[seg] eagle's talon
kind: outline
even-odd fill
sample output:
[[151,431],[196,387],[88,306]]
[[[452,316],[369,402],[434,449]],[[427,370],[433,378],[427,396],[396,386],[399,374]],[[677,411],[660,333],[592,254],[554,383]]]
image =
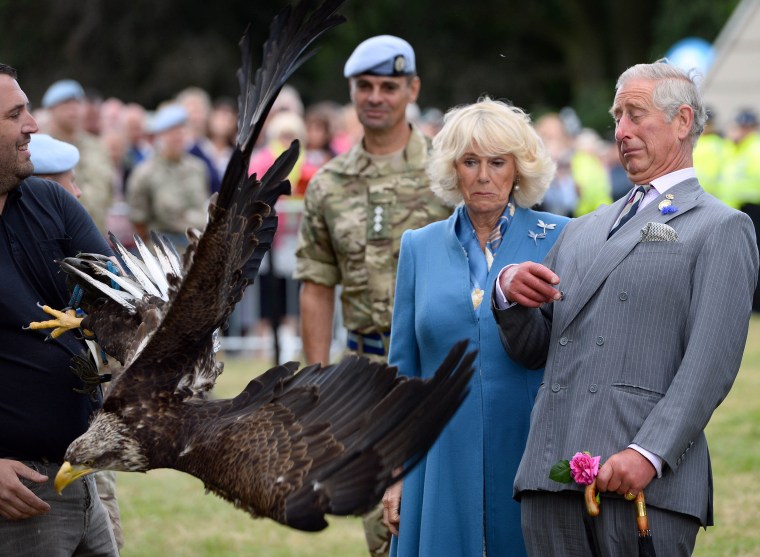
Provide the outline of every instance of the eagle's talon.
[[36,304],[47,314],[56,318],[46,321],[32,322],[23,329],[29,330],[54,329],[45,340],[50,338],[55,339],[64,333],[70,330],[79,328],[83,317],[76,317],[76,311],[72,309],[62,311],[56,310],[46,305]]

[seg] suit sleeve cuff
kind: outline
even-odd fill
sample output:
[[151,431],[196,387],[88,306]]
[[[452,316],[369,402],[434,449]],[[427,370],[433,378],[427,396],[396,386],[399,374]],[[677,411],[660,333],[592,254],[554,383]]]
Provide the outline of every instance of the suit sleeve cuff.
[[630,444],[628,447],[638,452],[648,460],[652,464],[655,469],[657,474],[657,478],[661,478],[662,474],[663,460],[658,456],[643,448],[636,444]]
[[510,308],[517,304],[513,302],[509,302],[506,297],[502,290],[500,283],[500,279],[502,275],[506,270],[515,265],[516,264],[510,264],[501,269],[498,274],[495,283],[495,289],[496,294],[495,298],[496,308],[501,310]]

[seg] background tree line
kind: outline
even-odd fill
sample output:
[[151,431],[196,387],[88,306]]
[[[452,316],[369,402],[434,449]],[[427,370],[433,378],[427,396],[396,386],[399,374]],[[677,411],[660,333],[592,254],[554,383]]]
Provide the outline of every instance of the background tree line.
[[[739,0],[639,0],[632,2],[601,0],[348,0],[341,11],[349,21],[319,41],[320,52],[297,73],[292,83],[302,93],[306,104],[322,100],[348,101],[348,92],[342,73],[344,61],[358,42],[374,34],[389,33],[406,38],[415,48],[423,84],[419,105],[445,108],[472,101],[482,94],[509,100],[535,114],[572,105],[584,124],[608,136],[611,129],[608,113],[616,77],[629,65],[657,60],[678,40],[691,35],[713,42]],[[238,41],[249,21],[263,42],[272,17],[289,2],[282,0],[131,0],[127,2],[112,0],[0,0],[3,30],[0,36],[0,60],[20,70],[20,82],[35,106],[49,84],[60,78],[73,78],[104,96],[139,102],[150,109],[188,85],[198,85],[214,96],[237,96],[236,70],[239,64]]]

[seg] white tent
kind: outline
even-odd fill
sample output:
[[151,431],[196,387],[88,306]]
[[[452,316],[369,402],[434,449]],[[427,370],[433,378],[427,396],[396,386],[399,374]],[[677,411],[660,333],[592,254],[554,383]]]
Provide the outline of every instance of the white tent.
[[736,8],[714,43],[715,59],[702,84],[703,92],[706,104],[714,110],[718,127],[724,129],[732,123],[734,117],[741,108],[752,108],[760,115],[760,0],[742,0]]

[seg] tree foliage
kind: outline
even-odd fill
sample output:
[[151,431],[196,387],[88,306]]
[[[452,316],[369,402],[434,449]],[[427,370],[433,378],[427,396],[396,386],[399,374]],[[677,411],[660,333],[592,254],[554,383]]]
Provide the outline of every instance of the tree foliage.
[[[349,21],[320,41],[320,52],[300,70],[293,82],[308,103],[328,99],[345,102],[349,96],[342,72],[344,61],[358,42],[375,34],[389,33],[405,37],[415,48],[423,84],[420,105],[445,108],[472,101],[482,94],[508,99],[536,114],[572,105],[585,125],[609,131],[608,108],[612,100],[615,77],[629,65],[661,58],[674,42],[690,35],[713,41],[738,1],[689,0],[639,0],[630,3],[607,0],[477,0],[466,4],[458,0],[349,0],[342,10]],[[0,60],[19,69],[21,83],[33,103],[38,103],[47,86],[58,78],[74,78],[105,97],[113,96],[153,108],[188,85],[199,85],[215,96],[237,94],[235,74],[239,61],[237,42],[249,21],[264,39],[271,19],[287,2],[283,0],[218,0],[214,2],[195,0],[79,0],[73,3],[56,0],[0,0],[0,14],[5,26],[0,38]]]

